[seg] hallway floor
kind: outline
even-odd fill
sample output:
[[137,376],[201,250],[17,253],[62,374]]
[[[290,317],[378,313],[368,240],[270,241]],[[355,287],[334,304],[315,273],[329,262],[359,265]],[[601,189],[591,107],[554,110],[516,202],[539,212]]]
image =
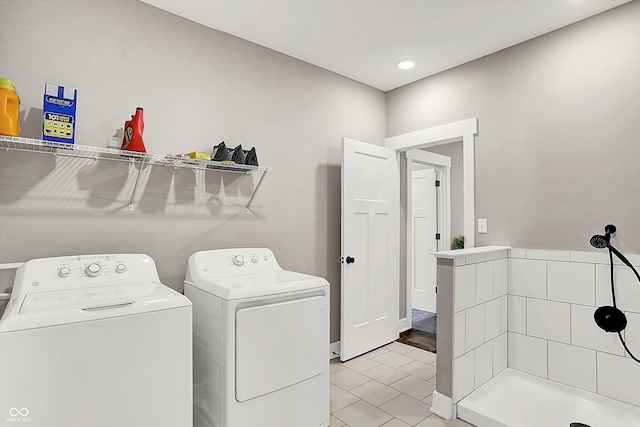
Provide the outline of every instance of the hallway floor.
[[447,421],[430,412],[433,391],[436,389],[436,354],[397,342],[393,342],[385,346],[343,363],[333,358],[330,365],[331,399],[331,427],[462,427],[471,425],[460,420]]

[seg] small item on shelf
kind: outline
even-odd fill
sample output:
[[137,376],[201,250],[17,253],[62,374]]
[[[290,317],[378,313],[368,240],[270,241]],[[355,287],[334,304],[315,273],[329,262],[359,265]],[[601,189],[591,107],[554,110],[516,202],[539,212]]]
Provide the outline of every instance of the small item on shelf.
[[214,161],[225,162],[231,161],[230,153],[225,144],[223,140],[221,143],[213,147],[212,156],[212,160]]
[[121,150],[147,153],[143,140],[144,123],[143,116],[143,107],[137,107],[135,115],[131,115],[131,120],[127,120],[125,123],[123,140]]
[[5,78],[0,78],[0,135],[14,136],[18,137],[20,134],[20,115],[19,113],[20,99],[16,91],[15,86],[13,81]]
[[236,164],[244,164],[245,162],[245,157],[244,152],[241,145],[239,145],[233,149],[231,156],[231,160]]
[[77,89],[71,88],[49,83],[46,83],[43,105],[43,140],[59,143],[70,144],[74,144],[75,136],[76,118]]
[[184,156],[194,159],[199,160],[203,160],[210,161],[211,159],[209,154],[208,153],[198,152],[192,152],[190,153],[184,154]]
[[253,147],[247,152],[245,152],[245,163],[246,165],[255,166],[259,166],[256,152],[255,147]]

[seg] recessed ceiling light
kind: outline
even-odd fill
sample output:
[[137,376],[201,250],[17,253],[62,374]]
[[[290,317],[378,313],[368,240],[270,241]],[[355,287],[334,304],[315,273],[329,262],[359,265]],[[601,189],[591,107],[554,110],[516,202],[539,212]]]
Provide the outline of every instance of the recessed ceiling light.
[[403,70],[408,70],[414,67],[415,66],[415,62],[413,60],[405,59],[400,61],[399,61],[397,65],[398,67],[399,68]]

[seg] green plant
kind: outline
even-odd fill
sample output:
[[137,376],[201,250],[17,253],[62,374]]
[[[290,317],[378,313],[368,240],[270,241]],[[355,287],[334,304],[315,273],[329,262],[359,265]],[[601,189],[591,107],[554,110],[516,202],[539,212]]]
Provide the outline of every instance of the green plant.
[[464,249],[464,236],[460,235],[453,238],[452,242],[451,247],[452,250],[459,249]]

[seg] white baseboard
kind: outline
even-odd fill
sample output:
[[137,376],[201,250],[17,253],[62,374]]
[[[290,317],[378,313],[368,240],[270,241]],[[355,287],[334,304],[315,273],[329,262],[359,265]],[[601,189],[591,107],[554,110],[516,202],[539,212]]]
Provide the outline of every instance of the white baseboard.
[[340,341],[336,341],[338,342],[330,343],[330,349],[329,359],[340,357],[341,344]]
[[410,329],[411,329],[410,320],[410,319],[406,317],[404,318],[399,320],[399,333],[401,333]]
[[456,418],[455,409],[452,398],[435,391],[433,393],[431,412],[447,420],[452,420]]

